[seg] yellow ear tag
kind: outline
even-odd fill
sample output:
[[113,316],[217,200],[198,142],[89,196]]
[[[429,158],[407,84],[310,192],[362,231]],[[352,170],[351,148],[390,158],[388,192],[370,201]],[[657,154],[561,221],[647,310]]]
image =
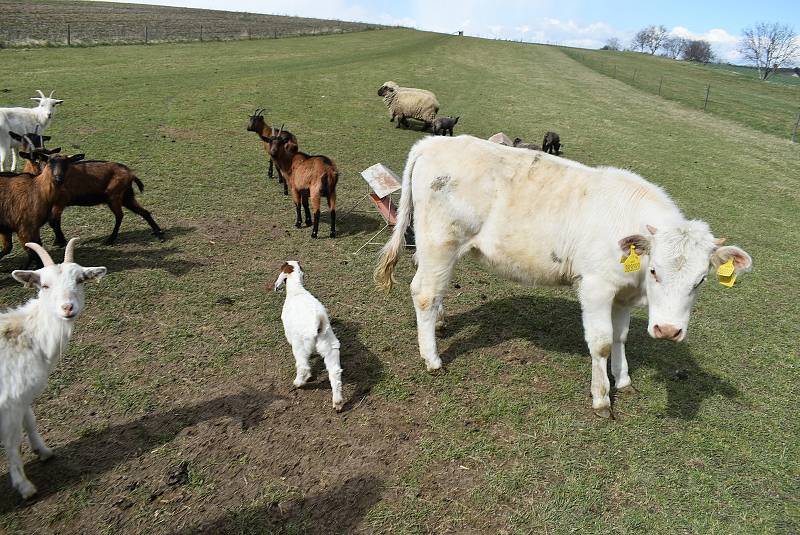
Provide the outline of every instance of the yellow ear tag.
[[736,278],[735,270],[732,257],[727,262],[723,264],[718,267],[717,272],[720,284],[726,287],[731,287],[734,285]]
[[626,273],[639,271],[641,267],[641,263],[639,255],[635,252],[635,245],[630,245],[630,253],[628,257],[623,257],[620,261],[623,265]]

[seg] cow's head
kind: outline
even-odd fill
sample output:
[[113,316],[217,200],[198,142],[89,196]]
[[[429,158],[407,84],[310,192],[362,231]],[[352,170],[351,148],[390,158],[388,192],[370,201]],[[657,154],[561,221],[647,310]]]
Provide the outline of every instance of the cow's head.
[[620,240],[619,244],[624,253],[629,253],[631,245],[635,247],[637,254],[642,255],[642,268],[645,272],[645,287],[649,309],[648,333],[653,337],[681,342],[686,337],[690,315],[699,290],[709,273],[710,266],[715,269],[732,259],[735,274],[750,271],[752,267],[752,259],[745,251],[735,246],[721,246],[725,239],[715,239],[706,223],[694,220],[675,227],[647,227],[647,235],[633,235]]

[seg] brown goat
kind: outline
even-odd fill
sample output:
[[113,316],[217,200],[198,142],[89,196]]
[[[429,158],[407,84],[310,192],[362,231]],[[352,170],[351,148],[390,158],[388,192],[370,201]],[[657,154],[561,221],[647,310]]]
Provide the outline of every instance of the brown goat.
[[[85,156],[80,154],[69,157],[57,154],[51,155],[35,153],[20,152],[20,156],[27,159],[34,158],[42,161],[41,172],[36,174],[28,173],[0,173],[0,235],[2,242],[1,258],[12,251],[12,233],[16,232],[21,243],[33,242],[41,244],[40,229],[49,218],[52,204],[58,193],[71,166]],[[25,270],[33,265],[42,265],[38,255],[29,249]]]
[[[274,159],[270,154],[270,150],[269,137],[272,131],[272,127],[267,124],[263,116],[264,108],[255,110],[254,114],[249,117],[247,131],[255,132],[259,136],[263,143],[264,148],[269,160],[268,178],[273,179],[273,165]],[[288,185],[281,173],[280,167],[278,169],[278,183],[284,185],[284,195],[288,195]],[[292,136],[293,142],[299,147],[296,137]]]
[[320,196],[327,197],[330,215],[330,237],[335,237],[335,221],[336,187],[338,179],[338,170],[334,162],[326,156],[318,155],[309,155],[298,151],[295,136],[282,128],[278,131],[272,130],[272,135],[268,138],[270,145],[270,154],[286,179],[296,208],[296,227],[301,228],[301,202],[305,212],[306,226],[312,225],[309,207],[309,198],[314,216],[313,220],[312,237],[317,239],[320,216]]

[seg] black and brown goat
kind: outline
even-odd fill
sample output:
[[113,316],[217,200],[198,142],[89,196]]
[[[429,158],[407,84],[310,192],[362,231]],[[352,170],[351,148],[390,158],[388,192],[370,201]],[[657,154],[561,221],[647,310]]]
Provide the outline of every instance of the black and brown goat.
[[542,150],[547,153],[558,155],[560,154],[560,137],[557,133],[552,131],[549,131],[545,134],[542,145]]
[[[62,187],[66,176],[72,166],[84,157],[82,153],[70,157],[58,154],[48,155],[35,152],[31,154],[23,151],[20,156],[27,159],[35,159],[42,162],[38,173],[0,173],[0,235],[2,242],[1,258],[12,251],[12,233],[16,233],[21,243],[33,242],[41,244],[40,229],[49,218],[52,206]],[[25,269],[35,265],[42,265],[38,255],[30,249]]]
[[310,155],[299,152],[295,136],[282,128],[277,131],[273,129],[269,138],[271,156],[287,181],[296,209],[296,227],[301,228],[301,203],[304,209],[306,227],[312,224],[309,208],[309,199],[313,213],[312,238],[317,238],[320,216],[320,197],[327,197],[330,215],[330,236],[335,238],[336,202],[336,186],[338,179],[338,170],[335,164],[330,158],[320,155]]
[[[269,180],[273,178],[273,167],[274,159],[270,154],[270,148],[269,137],[272,132],[272,127],[267,124],[263,116],[265,109],[259,107],[249,118],[247,131],[255,132],[262,141],[269,160],[268,176]],[[288,195],[288,185],[281,172],[280,168],[277,169],[278,177],[278,183],[284,185],[284,195]],[[294,144],[299,146],[296,137],[292,136]]]

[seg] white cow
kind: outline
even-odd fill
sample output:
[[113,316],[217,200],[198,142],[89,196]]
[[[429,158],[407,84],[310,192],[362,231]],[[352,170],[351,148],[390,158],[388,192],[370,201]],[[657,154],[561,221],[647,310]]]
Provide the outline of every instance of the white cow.
[[[416,313],[420,351],[430,371],[442,367],[436,348],[435,325],[443,317],[442,298],[457,259],[470,252],[493,270],[516,281],[534,285],[574,285],[582,308],[584,333],[592,359],[592,405],[597,415],[612,418],[606,362],[609,356],[617,390],[632,388],[624,349],[632,305],[649,305],[648,333],[655,338],[684,341],[691,309],[711,264],[718,267],[731,259],[736,273],[751,270],[752,258],[739,247],[721,247],[723,240],[715,239],[705,221],[687,220],[665,191],[631,172],[607,167],[592,168],[538,151],[521,151],[465,135],[452,138],[429,137],[413,145],[405,167],[398,220],[391,238],[384,248],[374,275],[377,283],[386,289],[392,288],[394,268],[412,212],[415,230],[417,271],[410,286]],[[619,258],[630,254],[631,245],[641,257],[639,271],[626,272]]]

